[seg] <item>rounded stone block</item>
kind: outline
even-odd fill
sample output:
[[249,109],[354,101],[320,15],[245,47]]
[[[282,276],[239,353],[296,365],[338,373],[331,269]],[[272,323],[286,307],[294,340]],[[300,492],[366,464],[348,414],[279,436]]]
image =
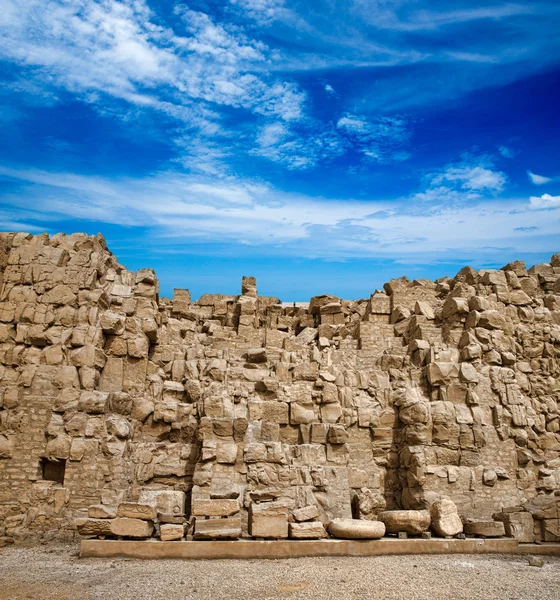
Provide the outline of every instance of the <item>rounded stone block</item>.
[[330,534],[334,537],[345,539],[380,539],[385,533],[386,528],[383,522],[377,521],[350,519],[334,519],[329,523],[328,530]]
[[385,524],[387,532],[397,534],[400,532],[405,532],[412,535],[418,535],[428,530],[431,522],[430,512],[423,510],[419,511],[415,510],[396,510],[381,512],[377,518]]

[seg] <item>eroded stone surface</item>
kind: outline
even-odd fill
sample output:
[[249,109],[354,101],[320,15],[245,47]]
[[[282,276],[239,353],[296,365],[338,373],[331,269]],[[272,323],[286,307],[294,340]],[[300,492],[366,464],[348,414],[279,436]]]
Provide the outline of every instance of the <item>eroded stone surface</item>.
[[286,509],[270,529],[288,535],[288,523],[315,506],[314,523],[355,516],[374,522],[384,510],[425,510],[445,496],[454,502],[461,518],[487,522],[498,511],[507,533],[521,539],[559,539],[560,521],[555,508],[539,514],[527,501],[555,498],[560,488],[560,255],[528,269],[519,260],[499,270],[462,269],[455,277],[436,281],[395,279],[365,299],[350,301],[327,295],[313,297],[308,305],[283,304],[276,298],[258,296],[255,278],[244,278],[240,295],[206,294],[194,302],[187,290],[177,290],[172,300],[160,297],[154,271],[128,272],[107,249],[103,236],[0,234],[0,481],[0,537],[12,541],[74,537],[76,530],[86,535],[111,535],[109,525],[121,503],[148,504],[161,515],[215,517],[214,502],[237,501],[244,536],[258,506],[273,503]]
[[334,519],[329,523],[328,530],[333,537],[345,539],[379,539],[385,534],[386,530],[385,524],[380,521],[374,521],[351,519]]

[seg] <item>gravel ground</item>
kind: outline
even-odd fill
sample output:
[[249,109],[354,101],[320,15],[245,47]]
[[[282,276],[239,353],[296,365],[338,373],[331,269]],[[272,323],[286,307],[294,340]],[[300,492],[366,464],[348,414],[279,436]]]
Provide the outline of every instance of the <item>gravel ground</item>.
[[289,599],[357,599],[362,598],[430,600],[522,599],[555,600],[560,599],[560,558],[545,557],[544,568],[529,567],[527,557],[488,555],[389,556],[365,558],[306,558],[279,560],[175,560],[145,561],[129,559],[78,559],[78,546],[42,546],[35,548],[8,547],[0,551],[0,600],[99,600],[104,599],[143,600],[210,599],[214,600]]

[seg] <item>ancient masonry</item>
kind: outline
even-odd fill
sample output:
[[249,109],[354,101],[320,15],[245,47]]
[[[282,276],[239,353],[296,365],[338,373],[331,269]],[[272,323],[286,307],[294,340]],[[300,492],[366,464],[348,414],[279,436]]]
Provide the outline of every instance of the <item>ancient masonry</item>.
[[85,536],[175,539],[373,537],[394,534],[512,536],[521,541],[560,541],[560,254],[527,270],[520,260],[495,271],[464,268],[454,277],[436,281],[395,279],[365,300],[349,301],[328,295],[313,297],[307,306],[283,306],[277,298],[258,296],[254,278],[243,278],[240,296],[206,295],[192,303],[188,290],[176,290],[173,299],[160,298],[153,270],[127,271],[106,247],[103,236],[0,234],[0,544]]

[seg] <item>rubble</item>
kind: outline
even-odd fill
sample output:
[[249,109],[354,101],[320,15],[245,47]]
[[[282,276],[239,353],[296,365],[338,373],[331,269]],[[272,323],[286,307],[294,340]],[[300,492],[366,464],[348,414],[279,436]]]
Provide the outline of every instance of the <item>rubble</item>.
[[435,281],[394,279],[368,298],[349,301],[325,293],[297,306],[258,294],[255,278],[243,277],[240,295],[206,294],[194,302],[188,290],[177,289],[172,299],[160,297],[157,277],[150,268],[133,273],[117,262],[101,235],[0,233],[0,481],[0,544],[90,536],[183,539],[322,537],[325,529],[333,536],[339,519],[349,520],[348,531],[366,528],[421,536],[431,525],[435,535],[453,535],[461,519],[468,535],[509,535],[523,542],[560,540],[560,253],[549,263],[528,268],[519,260],[499,270],[462,269],[456,276]]

